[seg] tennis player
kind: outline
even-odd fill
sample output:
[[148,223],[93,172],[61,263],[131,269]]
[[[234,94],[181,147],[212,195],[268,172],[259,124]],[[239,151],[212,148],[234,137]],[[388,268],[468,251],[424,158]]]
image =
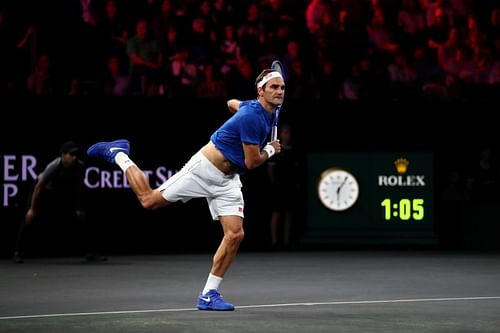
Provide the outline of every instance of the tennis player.
[[281,73],[266,68],[257,78],[255,82],[258,97],[252,100],[242,101],[233,99],[227,102],[228,107],[234,114],[217,130],[212,134],[208,143],[195,153],[181,170],[156,189],[152,189],[146,176],[129,157],[129,141],[122,139],[110,142],[100,142],[91,146],[86,153],[91,157],[102,158],[111,163],[115,163],[123,170],[131,187],[143,207],[147,209],[156,209],[178,201],[186,202],[193,198],[206,198],[213,219],[220,221],[224,234],[223,238],[213,258],[213,263],[204,288],[198,295],[197,308],[203,310],[229,311],[234,310],[234,305],[225,301],[218,291],[224,276],[235,258],[239,246],[244,236],[243,222],[244,214],[244,201],[241,189],[240,175],[263,164],[275,154],[279,153],[281,149],[280,141],[267,142],[273,123],[274,112],[277,106],[283,103],[285,85]]

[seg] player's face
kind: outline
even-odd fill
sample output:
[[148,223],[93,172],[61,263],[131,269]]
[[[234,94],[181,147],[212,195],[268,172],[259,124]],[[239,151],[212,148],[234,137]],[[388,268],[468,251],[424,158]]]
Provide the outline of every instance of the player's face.
[[264,89],[262,90],[261,95],[267,103],[276,106],[282,104],[283,102],[285,91],[285,84],[282,78],[274,78],[267,82]]

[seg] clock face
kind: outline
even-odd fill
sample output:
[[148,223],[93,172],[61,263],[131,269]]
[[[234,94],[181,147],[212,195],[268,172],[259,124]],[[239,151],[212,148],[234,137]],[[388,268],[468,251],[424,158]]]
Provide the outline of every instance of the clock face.
[[332,168],[324,171],[320,177],[317,190],[317,193],[320,200],[327,208],[336,211],[342,211],[347,209],[354,205],[358,198],[359,194],[359,186],[355,177],[349,172],[345,170],[336,168]]

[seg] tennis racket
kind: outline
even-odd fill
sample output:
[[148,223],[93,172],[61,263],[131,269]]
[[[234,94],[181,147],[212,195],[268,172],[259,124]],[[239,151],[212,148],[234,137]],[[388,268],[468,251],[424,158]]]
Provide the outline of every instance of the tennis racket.
[[[273,141],[277,140],[278,128],[277,128],[279,113],[280,113],[282,104],[281,104],[279,105],[278,105],[275,111],[275,115],[274,119],[273,126],[271,133],[271,141]],[[272,62],[271,69],[278,71],[285,79],[285,74],[283,65],[282,64],[279,60],[276,60]]]

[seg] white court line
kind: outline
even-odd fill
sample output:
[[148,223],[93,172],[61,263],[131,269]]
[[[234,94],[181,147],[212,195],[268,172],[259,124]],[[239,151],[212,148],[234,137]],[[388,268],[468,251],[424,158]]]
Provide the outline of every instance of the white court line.
[[[236,306],[236,309],[261,308],[280,307],[303,306],[334,305],[365,304],[396,303],[427,302],[454,301],[483,300],[493,300],[500,299],[500,296],[490,296],[488,297],[466,297],[444,298],[433,298],[411,299],[381,300],[370,300],[348,301],[315,302],[299,303],[289,303],[267,304],[256,305]],[[181,312],[198,311],[198,308],[175,308],[171,309],[134,310],[114,311],[92,312],[68,313],[31,315],[11,316],[6,316],[0,317],[0,320],[17,319],[29,319],[38,318],[59,317],[82,316],[102,315],[123,314],[145,313],[168,312]]]
[[331,305],[338,305],[361,304],[368,304],[391,303],[400,303],[421,302],[444,301],[452,301],[475,300],[481,300],[500,299],[500,296],[491,296],[489,297],[472,297],[450,298],[435,298],[413,299],[386,300],[377,300],[343,301],[320,302],[302,303],[293,303],[261,305],[257,305],[239,306],[236,308],[257,308],[276,307],[299,306]]

